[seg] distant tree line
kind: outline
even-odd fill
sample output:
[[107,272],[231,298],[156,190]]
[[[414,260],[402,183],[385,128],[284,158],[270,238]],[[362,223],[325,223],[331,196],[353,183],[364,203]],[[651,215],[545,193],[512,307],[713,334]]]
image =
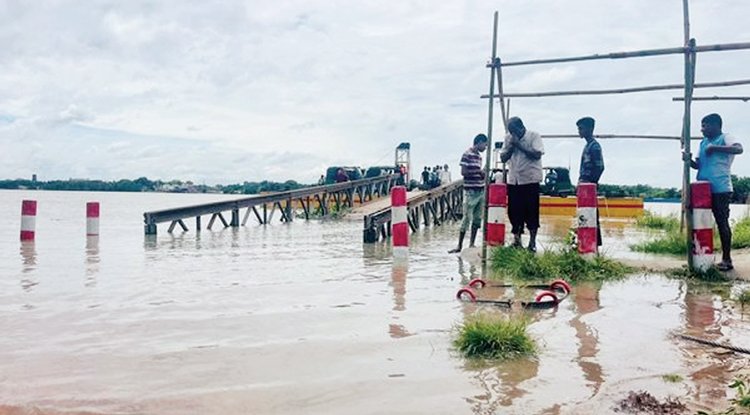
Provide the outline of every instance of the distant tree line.
[[292,180],[281,183],[265,181],[259,182],[246,182],[239,184],[210,186],[202,185],[197,185],[190,181],[185,182],[177,180],[165,182],[160,180],[152,181],[145,177],[132,180],[124,179],[116,181],[110,181],[79,179],[44,181],[35,181],[22,179],[10,180],[0,180],[0,189],[28,189],[74,191],[103,191],[126,192],[146,192],[161,191],[165,192],[208,193],[257,194],[263,192],[276,192],[292,190],[312,186],[298,183]]
[[[598,187],[598,193],[605,196],[614,197],[638,197],[651,198],[680,199],[682,193],[681,188],[657,188],[646,185],[616,185],[600,184]],[[732,175],[731,177],[734,190],[731,201],[733,203],[747,203],[750,195],[750,177],[739,177]]]
[[[253,182],[245,182],[241,184],[219,185],[214,187],[203,185],[197,185],[190,181],[184,181],[174,180],[166,182],[160,180],[152,181],[144,176],[134,180],[123,179],[116,181],[77,179],[46,181],[36,181],[19,179],[13,180],[0,180],[0,189],[29,189],[52,190],[87,191],[146,192],[160,191],[168,192],[213,193],[218,192],[228,194],[258,194],[268,192],[278,192],[294,190],[309,187],[314,185],[301,184],[293,180],[289,180],[282,183],[269,181]],[[675,188],[658,188],[647,185],[622,185],[600,184],[598,188],[598,194],[610,197],[633,197],[679,199],[681,195],[681,189]],[[750,177],[739,177],[732,175],[733,190],[732,203],[747,203],[750,192]]]
[[280,192],[293,190],[313,186],[311,185],[300,184],[293,180],[289,180],[282,183],[266,181],[258,182],[245,182],[242,184],[218,185],[217,188],[221,190],[222,193],[233,194],[258,194],[264,192]]

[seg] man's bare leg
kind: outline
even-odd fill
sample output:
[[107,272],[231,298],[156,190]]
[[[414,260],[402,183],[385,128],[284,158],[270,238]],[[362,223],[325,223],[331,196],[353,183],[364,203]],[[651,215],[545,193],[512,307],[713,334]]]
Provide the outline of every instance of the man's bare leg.
[[448,251],[448,253],[457,253],[461,252],[462,248],[462,246],[466,231],[460,231],[459,236],[458,247],[454,249]]

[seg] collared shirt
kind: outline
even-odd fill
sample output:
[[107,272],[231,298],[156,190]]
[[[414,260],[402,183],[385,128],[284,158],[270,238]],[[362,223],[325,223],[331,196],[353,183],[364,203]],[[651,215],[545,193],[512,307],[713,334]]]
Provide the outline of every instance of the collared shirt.
[[510,134],[506,135],[500,155],[512,152],[509,162],[509,170],[507,178],[507,184],[512,185],[521,185],[541,182],[542,178],[542,167],[541,158],[537,159],[530,158],[522,149],[537,151],[544,154],[544,149],[541,137],[537,132],[526,130],[525,135],[516,141]]
[[586,142],[582,153],[579,176],[579,182],[586,183],[593,183],[597,184],[604,170],[604,163],[601,146],[595,139]]
[[701,141],[698,162],[699,166],[697,176],[697,180],[703,180],[711,182],[711,193],[724,193],[733,191],[731,179],[731,167],[735,154],[713,151],[710,156],[706,156],[706,148],[710,145],[732,146],[736,141],[734,137],[728,134],[722,134],[712,139],[705,138]]
[[464,175],[464,190],[484,190],[484,181],[482,173],[482,161],[481,154],[475,150],[473,146],[463,153],[460,163],[461,167],[468,170],[468,174]]

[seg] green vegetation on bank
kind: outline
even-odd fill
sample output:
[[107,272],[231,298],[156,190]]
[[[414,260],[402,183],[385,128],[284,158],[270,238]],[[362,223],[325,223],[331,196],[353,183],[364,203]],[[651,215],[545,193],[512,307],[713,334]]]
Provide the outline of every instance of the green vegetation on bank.
[[491,253],[491,267],[497,274],[520,279],[549,279],[562,278],[569,281],[594,280],[621,278],[630,273],[634,272],[633,268],[612,259],[599,255],[588,261],[580,255],[575,247],[561,243],[561,248],[557,250],[549,249],[542,253],[532,253],[526,250],[509,247],[495,247]]
[[[598,194],[610,197],[635,197],[652,198],[675,199],[681,198],[681,190],[674,188],[665,189],[652,187],[648,185],[618,185],[600,184],[598,187]],[[731,177],[734,190],[731,201],[731,203],[746,203],[750,194],[750,177],[739,177],[732,175]]]
[[265,181],[259,182],[246,182],[239,184],[210,186],[194,183],[190,181],[183,182],[178,180],[174,180],[166,182],[160,180],[152,181],[145,177],[132,180],[125,179],[116,181],[74,179],[49,181],[15,180],[0,180],[0,189],[25,189],[48,190],[77,191],[104,191],[127,192],[149,192],[204,193],[249,194],[258,194],[262,192],[278,192],[294,190],[312,186],[297,183],[296,181],[290,180],[282,183]]
[[678,230],[680,225],[680,221],[676,215],[661,216],[655,214],[649,210],[644,210],[644,214],[641,216],[636,218],[636,226],[642,228],[664,230],[669,231]]
[[457,328],[458,336],[454,343],[455,348],[466,357],[497,359],[504,360],[526,356],[533,356],[536,352],[536,346],[527,332],[528,320],[521,317],[509,317],[500,315],[478,314],[467,317],[465,323]]
[[[109,181],[85,179],[77,179],[42,181],[35,181],[23,179],[5,180],[0,180],[0,189],[28,189],[51,190],[96,191],[113,191],[136,192],[152,191],[206,193],[249,194],[258,194],[262,192],[269,192],[286,191],[313,186],[318,184],[301,184],[291,180],[280,182],[263,181],[259,182],[247,182],[225,185],[208,186],[204,184],[195,184],[190,181],[173,180],[169,181],[150,180],[144,176],[134,180],[125,179],[114,181]],[[682,192],[676,188],[658,188],[647,185],[623,185],[601,184],[598,188],[598,193],[605,196],[616,197],[634,197],[676,199],[680,198]],[[739,177],[732,175],[734,190],[731,203],[746,203],[750,194],[750,177]]]
[[[659,254],[682,255],[686,255],[688,251],[687,240],[684,229],[680,232],[679,221],[674,215],[666,217],[655,215],[652,212],[646,211],[643,217],[636,220],[636,225],[642,228],[655,229],[660,231],[655,237],[643,242],[630,245],[630,249],[634,251]],[[750,247],[750,216],[747,216],[732,224],[732,249],[738,249]],[[720,246],[718,231],[714,230],[714,246],[718,249]]]
[[737,377],[736,377],[732,384],[728,387],[734,389],[736,394],[734,398],[730,400],[730,407],[724,411],[720,412],[714,412],[710,413],[698,410],[697,415],[731,415],[750,414],[750,386],[747,384],[750,379],[747,375],[742,375]]

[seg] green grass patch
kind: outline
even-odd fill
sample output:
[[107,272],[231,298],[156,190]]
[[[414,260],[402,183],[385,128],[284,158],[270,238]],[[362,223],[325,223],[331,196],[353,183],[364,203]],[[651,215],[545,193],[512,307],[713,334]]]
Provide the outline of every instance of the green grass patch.
[[649,229],[657,229],[669,231],[674,230],[678,230],[680,225],[680,219],[675,215],[662,216],[654,214],[651,210],[645,210],[643,215],[636,218],[636,226]]
[[[651,219],[645,219],[645,223],[657,223],[664,222],[672,224],[661,228],[657,226],[641,225],[637,219],[637,226],[655,229],[661,229],[664,231],[654,238],[650,240],[635,244],[630,245],[630,249],[637,252],[642,252],[658,254],[686,255],[688,251],[688,247],[687,238],[684,232],[680,232],[678,219],[672,216],[666,217],[661,217],[650,214]],[[738,249],[750,247],[750,216],[746,216],[732,225],[732,249]],[[719,237],[718,230],[714,229],[714,250],[720,250],[721,245]],[[645,218],[650,215],[644,215]]]
[[536,352],[536,345],[527,332],[528,320],[520,317],[507,317],[499,315],[477,314],[466,318],[464,324],[457,328],[458,332],[458,337],[454,342],[455,347],[466,357],[506,360],[526,356],[533,356]]
[[564,278],[569,281],[614,279],[621,278],[636,270],[619,262],[603,256],[597,256],[590,260],[586,260],[572,248],[564,248],[557,250],[547,250],[542,253],[535,254],[526,250],[509,247],[497,247],[492,250],[491,257],[491,266],[495,273],[524,280]]
[[[750,388],[748,387],[749,379],[747,375],[739,375],[729,387],[735,390],[736,396],[730,400],[730,407],[726,410],[722,412],[715,412],[714,415],[737,415],[750,413]],[[698,411],[696,415],[710,415],[706,412],[702,411]]]
[[677,229],[675,230],[669,231],[653,239],[639,243],[630,245],[630,249],[637,252],[642,252],[658,254],[683,255],[686,255],[688,250],[687,245],[687,237]]
[[669,383],[677,383],[682,382],[683,378],[679,375],[673,374],[664,374],[661,376],[663,381]]
[[750,289],[745,289],[738,294],[736,298],[736,301],[740,303],[742,307],[744,307],[749,304],[750,304]]
[[733,249],[738,249],[750,247],[750,216],[746,216],[733,225],[732,246]]
[[690,271],[686,265],[680,268],[667,270],[666,273],[667,276],[685,279],[695,279],[707,282],[725,283],[732,281],[732,279],[714,266],[712,266],[702,273],[696,270]]

